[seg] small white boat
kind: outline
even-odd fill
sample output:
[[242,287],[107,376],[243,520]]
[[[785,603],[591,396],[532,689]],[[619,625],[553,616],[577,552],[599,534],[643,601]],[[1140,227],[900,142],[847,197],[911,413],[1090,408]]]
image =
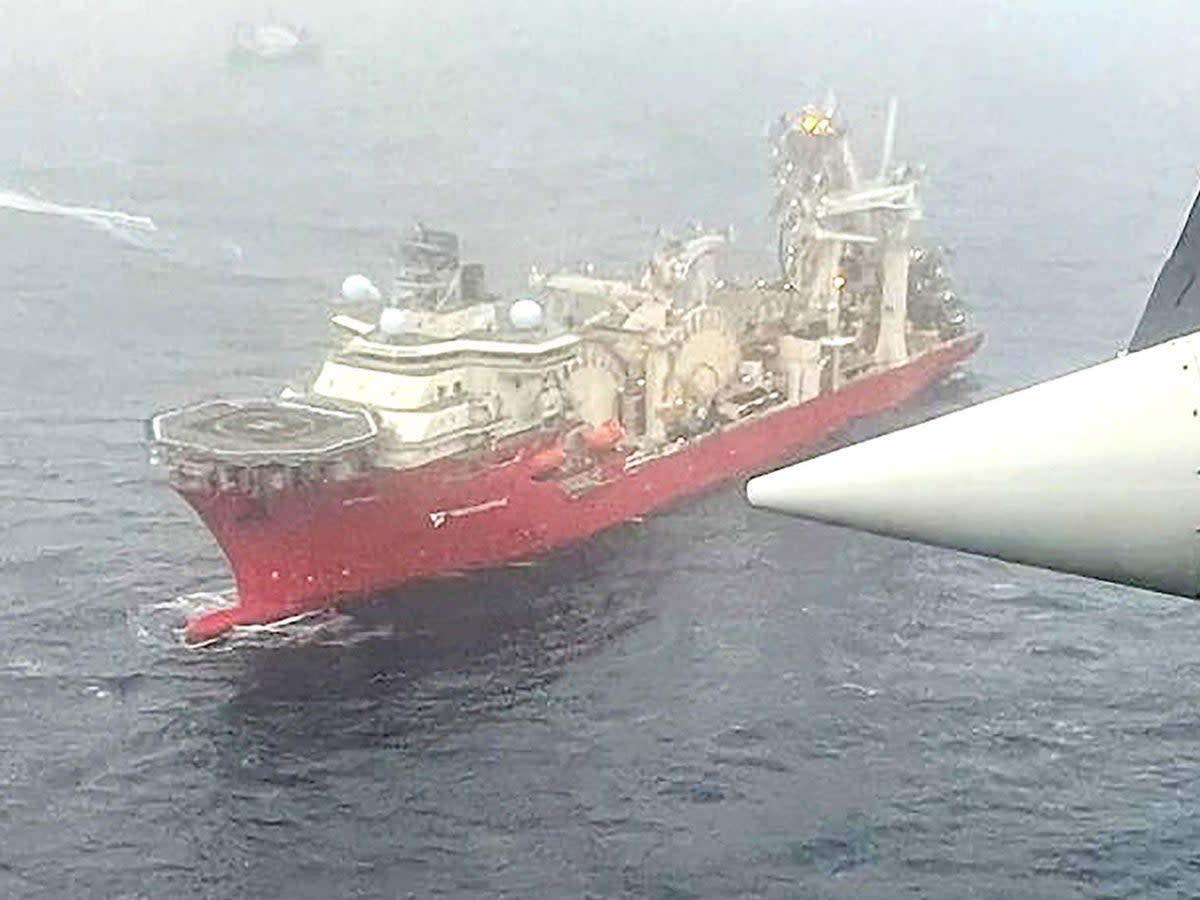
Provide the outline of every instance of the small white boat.
[[231,52],[231,61],[241,63],[276,63],[315,59],[319,47],[305,28],[282,24],[269,24],[261,25],[241,24],[235,31],[233,48]]

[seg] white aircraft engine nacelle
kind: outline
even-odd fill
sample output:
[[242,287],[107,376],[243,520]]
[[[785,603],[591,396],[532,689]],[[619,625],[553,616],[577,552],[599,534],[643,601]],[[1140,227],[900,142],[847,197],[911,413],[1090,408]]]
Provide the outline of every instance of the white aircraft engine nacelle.
[[754,478],[747,484],[747,497],[753,505],[839,525],[1194,598],[1200,588],[1200,332],[1182,337],[953,413]]

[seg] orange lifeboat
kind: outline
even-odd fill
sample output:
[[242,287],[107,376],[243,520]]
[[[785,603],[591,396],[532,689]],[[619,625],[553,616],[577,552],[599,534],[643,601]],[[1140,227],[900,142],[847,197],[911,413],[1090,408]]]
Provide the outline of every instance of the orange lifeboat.
[[531,456],[529,464],[534,476],[545,474],[561,467],[566,460],[566,453],[561,443],[557,443],[538,451]]
[[596,426],[587,428],[583,433],[584,444],[590,451],[607,451],[615,449],[625,435],[623,427],[617,419],[609,419]]

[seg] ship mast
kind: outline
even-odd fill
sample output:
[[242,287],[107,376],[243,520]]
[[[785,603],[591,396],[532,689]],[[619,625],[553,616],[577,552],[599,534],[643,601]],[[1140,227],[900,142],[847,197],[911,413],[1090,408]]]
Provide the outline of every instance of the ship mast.
[[896,109],[894,100],[889,106],[879,173],[869,181],[861,181],[845,132],[834,122],[832,107],[807,106],[782,117],[772,135],[772,153],[778,190],[774,208],[779,228],[779,260],[785,285],[797,294],[805,311],[825,311],[825,337],[835,352],[848,336],[842,334],[841,310],[846,278],[841,269],[851,245],[874,245],[880,258],[881,282],[879,286],[879,337],[873,352],[876,364],[893,366],[909,358],[906,336],[909,245],[909,223],[919,217],[914,172],[908,168],[893,170],[891,165]]

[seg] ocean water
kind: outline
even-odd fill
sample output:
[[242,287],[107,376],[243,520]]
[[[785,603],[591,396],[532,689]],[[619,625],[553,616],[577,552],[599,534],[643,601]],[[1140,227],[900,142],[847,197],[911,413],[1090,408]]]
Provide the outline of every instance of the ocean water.
[[1111,356],[1127,338],[1196,187],[1199,38],[1187,4],[1034,2],[556,3],[297,1],[274,13],[306,24],[324,44],[319,65],[233,73],[224,64],[235,23],[272,14],[265,3],[0,2],[0,491],[0,898],[628,897],[633,898],[1174,897],[1200,894],[1200,606],[1178,600],[749,511],[737,485],[526,566],[383,597],[369,607],[192,651],[177,641],[185,611],[231,586],[215,545],[146,463],[142,422],[153,409],[219,393],[264,394],[311,371],[325,349],[325,299],[351,271],[387,278],[389,243],[415,219],[457,230],[496,288],[518,295],[530,264],[633,269],[663,228],[734,225],[730,270],[746,275],[772,266],[764,133],[779,110],[835,91],[865,160],[873,160],[888,97],[901,98],[897,156],[926,164],[926,233],[954,249],[953,270],[989,340],[963,379],[849,435],[857,437]]

